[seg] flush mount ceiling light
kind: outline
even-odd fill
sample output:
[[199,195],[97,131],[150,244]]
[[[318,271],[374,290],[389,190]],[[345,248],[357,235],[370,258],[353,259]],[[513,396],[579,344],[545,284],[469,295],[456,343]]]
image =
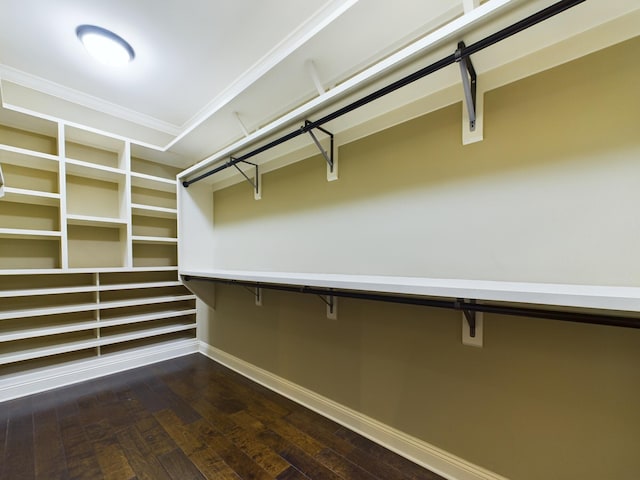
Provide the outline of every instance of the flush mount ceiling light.
[[111,66],[122,66],[133,60],[135,56],[135,52],[128,42],[116,34],[104,28],[92,25],[81,25],[76,28],[76,34],[88,52],[95,58],[102,63]]

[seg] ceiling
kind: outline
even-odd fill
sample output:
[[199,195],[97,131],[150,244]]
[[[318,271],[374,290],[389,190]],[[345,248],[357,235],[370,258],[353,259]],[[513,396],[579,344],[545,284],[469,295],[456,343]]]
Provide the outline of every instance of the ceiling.
[[[339,85],[425,35],[477,9],[478,0],[228,0],[224,1],[200,0],[108,0],[3,0],[0,9],[0,80],[3,108],[58,119],[73,125],[89,127],[131,139],[149,157],[185,168],[258,130],[287,113]],[[128,40],[137,53],[134,61],[123,68],[106,68],[89,57],[74,34],[79,24],[95,24],[111,30]],[[537,9],[553,3],[545,0],[487,0],[480,5],[501,4],[489,21],[499,23],[504,16],[526,5]],[[618,15],[638,9],[635,0],[612,0],[606,4]],[[603,22],[596,7],[586,23],[588,28]],[[592,0],[585,3],[604,3]]]

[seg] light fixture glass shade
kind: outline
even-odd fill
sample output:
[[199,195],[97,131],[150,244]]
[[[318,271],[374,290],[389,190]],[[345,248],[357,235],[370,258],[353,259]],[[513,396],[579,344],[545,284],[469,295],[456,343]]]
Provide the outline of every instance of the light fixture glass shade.
[[132,60],[135,56],[134,50],[124,39],[112,32],[101,27],[90,25],[79,25],[76,30],[76,34],[88,52],[95,58],[102,63],[111,66],[121,66],[126,64]]

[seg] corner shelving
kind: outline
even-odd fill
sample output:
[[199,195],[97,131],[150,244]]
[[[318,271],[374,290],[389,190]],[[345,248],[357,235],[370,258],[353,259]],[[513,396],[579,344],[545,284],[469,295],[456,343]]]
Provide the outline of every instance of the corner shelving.
[[[91,376],[195,351],[195,298],[183,285],[177,275],[177,230],[176,175],[179,169],[132,157],[129,141],[62,123],[32,118],[27,115],[0,110],[1,117],[16,120],[17,128],[0,125],[0,163],[3,175],[3,195],[0,199],[0,366],[0,401]],[[26,124],[34,126],[34,132],[22,129]]]

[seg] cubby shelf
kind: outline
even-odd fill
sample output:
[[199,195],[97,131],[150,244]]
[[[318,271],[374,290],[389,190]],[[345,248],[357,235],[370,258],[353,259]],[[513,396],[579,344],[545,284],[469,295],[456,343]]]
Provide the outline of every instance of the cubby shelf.
[[60,202],[60,194],[12,187],[4,187],[5,195],[2,201],[16,203],[23,203],[48,206],[57,206]]
[[0,298],[12,298],[36,296],[57,295],[62,294],[85,293],[96,292],[98,287],[93,285],[91,286],[80,286],[52,288],[40,288],[8,290],[0,290]]
[[182,283],[179,281],[168,281],[164,282],[144,283],[119,284],[113,285],[101,285],[98,287],[98,291],[130,290],[138,289],[157,288],[171,287],[180,286]]
[[47,239],[47,240],[61,237],[61,232],[59,231],[40,230],[26,229],[4,228],[0,228],[0,238],[29,239]]
[[101,165],[79,160],[67,158],[65,162],[66,168],[66,173],[69,174],[91,179],[115,182],[123,182],[126,176],[126,171],[121,169]]
[[162,218],[177,218],[177,209],[171,208],[160,207],[156,206],[139,204],[132,204],[131,206],[132,214],[143,216],[155,217]]
[[8,145],[4,145],[0,144],[0,163],[31,168],[33,169],[57,172],[59,168],[60,161],[58,156]]
[[156,288],[176,287],[182,285],[182,281],[172,281],[141,283],[102,285],[79,286],[52,288],[41,288],[0,291],[0,298],[24,297],[78,293],[87,293],[126,290],[132,290]]
[[137,235],[132,237],[133,243],[148,244],[177,244],[178,239],[176,238],[161,237],[149,236],[139,236]]
[[175,192],[177,183],[175,179],[171,179],[135,172],[131,172],[131,180],[132,186],[168,192]]
[[97,226],[98,227],[115,227],[126,226],[128,222],[126,219],[93,216],[69,214],[67,216],[67,224],[72,225]]

